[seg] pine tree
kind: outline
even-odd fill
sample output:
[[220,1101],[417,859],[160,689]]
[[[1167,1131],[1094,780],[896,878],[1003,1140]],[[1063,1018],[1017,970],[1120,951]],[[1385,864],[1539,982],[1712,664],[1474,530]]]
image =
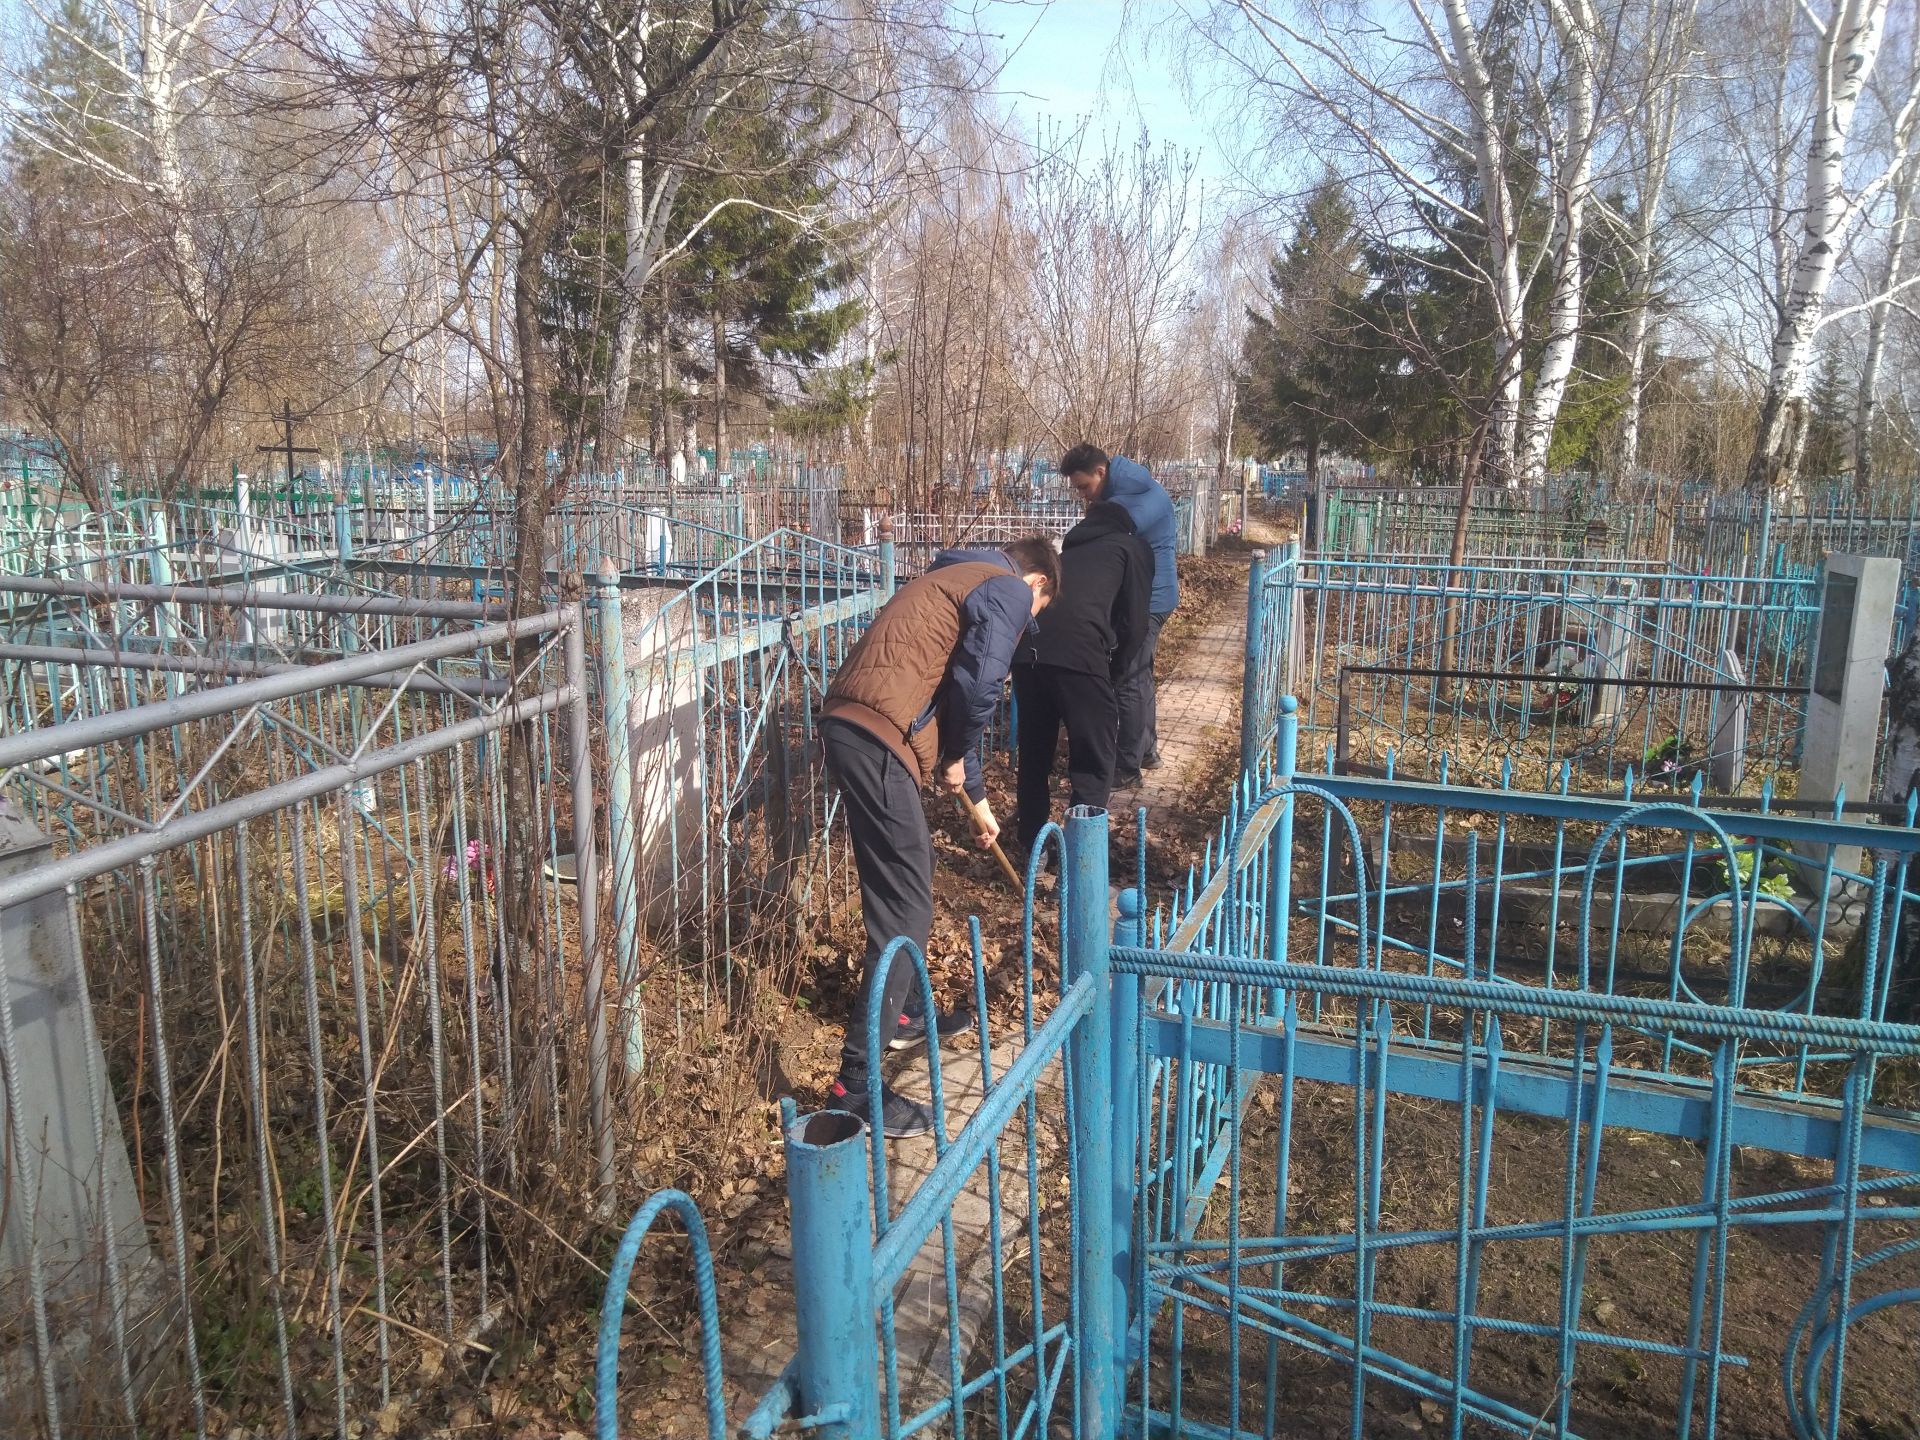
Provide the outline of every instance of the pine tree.
[[1807,421],[1805,441],[1798,472],[1811,485],[1839,478],[1851,469],[1852,399],[1839,348],[1829,344],[1822,353],[1806,403]]
[[1317,488],[1319,456],[1327,437],[1351,422],[1354,413],[1349,368],[1352,309],[1367,284],[1353,209],[1340,179],[1330,174],[1310,197],[1291,242],[1270,261],[1264,303],[1250,312],[1240,404],[1245,421],[1268,450],[1305,449],[1309,485]]
[[[820,94],[769,91],[749,115],[737,116],[716,139],[711,168],[689,177],[676,199],[673,227],[680,234],[713,214],[674,270],[676,298],[685,326],[709,336],[711,361],[700,379],[710,387],[716,448],[724,465],[730,414],[741,395],[757,395],[777,413],[797,407],[793,421],[805,428],[821,418],[805,414],[823,402],[836,420],[850,397],[832,385],[809,387],[805,375],[836,349],[864,313],[860,303],[845,296],[858,264],[851,233],[825,219],[835,186],[830,165],[847,140]],[[784,405],[774,392],[782,369],[794,375],[799,398]]]

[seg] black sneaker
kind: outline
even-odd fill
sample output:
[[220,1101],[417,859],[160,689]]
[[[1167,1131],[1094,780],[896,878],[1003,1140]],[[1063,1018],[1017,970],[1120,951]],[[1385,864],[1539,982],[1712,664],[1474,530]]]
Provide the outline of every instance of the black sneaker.
[[1132,770],[1116,774],[1113,783],[1113,790],[1117,792],[1135,789],[1139,788],[1144,781],[1140,770]]
[[[934,1123],[933,1112],[929,1106],[903,1095],[887,1086],[882,1086],[882,1134],[889,1139],[910,1138],[931,1133]],[[854,1090],[837,1080],[828,1087],[828,1108],[845,1111],[871,1124],[865,1085]]]
[[1163,767],[1164,761],[1156,749],[1142,760],[1141,765],[1142,770],[1156,770]]
[[[926,1037],[926,1026],[923,1018],[902,1015],[888,1048],[895,1051],[906,1050],[924,1044]],[[936,1013],[935,1031],[942,1045],[973,1030],[973,1016],[965,1009],[949,1013]]]

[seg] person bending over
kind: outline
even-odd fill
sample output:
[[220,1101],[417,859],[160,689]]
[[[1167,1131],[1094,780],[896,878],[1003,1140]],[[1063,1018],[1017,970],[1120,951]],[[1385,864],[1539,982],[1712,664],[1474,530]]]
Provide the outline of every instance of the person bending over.
[[[832,679],[823,704],[821,728],[828,776],[840,788],[860,885],[866,944],[860,995],[867,996],[877,960],[889,942],[904,935],[925,953],[932,919],[932,845],[921,789],[936,782],[978,805],[981,846],[997,839],[999,827],[987,808],[976,755],[978,741],[997,707],[1017,642],[1060,587],[1058,559],[1048,539],[1030,536],[996,549],[944,551],[926,573],[908,583],[882,607]],[[880,1116],[869,1115],[868,1077],[878,1057],[867,1054],[864,1006],[859,1008],[845,1035],[838,1078],[829,1089],[829,1105],[856,1114],[892,1139],[928,1132],[934,1119],[929,1108],[886,1087]],[[880,1043],[896,1050],[925,1040],[928,1025],[910,962],[900,957],[888,969],[881,994]],[[934,1015],[931,1022],[942,1039],[965,1028],[969,1017]]]

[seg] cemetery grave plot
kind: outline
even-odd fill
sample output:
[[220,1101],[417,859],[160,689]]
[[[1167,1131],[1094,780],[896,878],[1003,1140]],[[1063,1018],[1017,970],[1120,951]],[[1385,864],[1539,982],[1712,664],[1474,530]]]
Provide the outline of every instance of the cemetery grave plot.
[[1806,651],[1818,613],[1817,588],[1799,584],[1720,583],[1567,571],[1537,576],[1503,569],[1449,582],[1445,565],[1353,565],[1300,561],[1268,582],[1267,595],[1288,592],[1299,609],[1287,683],[1302,705],[1302,765],[1359,767],[1472,785],[1531,790],[1620,791],[1631,773],[1637,791],[1690,792],[1697,781],[1708,795],[1794,795],[1805,715]]
[[[499,817],[502,803],[485,752],[467,770],[468,801],[448,807],[446,797],[457,790],[450,760],[400,771],[362,800],[254,822],[251,834],[287,858],[236,898],[227,879],[239,862],[226,839],[192,851],[201,899],[175,899],[172,879],[161,890],[168,934],[203,935],[234,948],[240,913],[251,913],[261,976],[282,977],[262,1002],[276,1046],[264,1093],[294,1128],[269,1151],[274,1167],[299,1171],[299,1184],[282,1228],[282,1271],[300,1290],[296,1338],[289,1353],[297,1372],[320,1377],[299,1404],[331,1406],[328,1277],[340,1274],[351,1310],[341,1324],[350,1395],[378,1395],[384,1368],[406,1413],[451,1425],[512,1424],[536,1429],[581,1423],[596,1251],[561,1219],[591,1204],[592,1147],[555,1138],[580,1132],[587,1121],[580,1055],[550,1037],[584,1033],[588,999],[573,968],[536,969],[523,988],[503,988],[486,958],[502,925]],[[788,624],[798,611],[837,602],[814,581],[803,585],[774,568],[759,585],[697,595],[685,604],[686,626],[659,625],[673,590],[627,589],[627,636],[652,624],[673,636],[672,649],[705,657],[687,686],[644,645],[626,652],[628,680],[654,674],[656,712],[638,716],[635,733],[676,748],[666,773],[693,776],[692,808],[678,811],[708,848],[676,851],[682,892],[676,902],[672,883],[636,889],[642,921],[636,991],[622,978],[611,1019],[617,1056],[629,1021],[643,1015],[652,1077],[622,1099],[652,1116],[644,1135],[622,1133],[616,1157],[649,1180],[691,1188],[715,1222],[727,1313],[749,1315],[785,1303],[760,1277],[786,1231],[772,1102],[783,1093],[813,1094],[832,1070],[837,1014],[850,1010],[859,935],[848,871],[810,748],[808,717],[819,681],[858,628],[853,616],[816,626]],[[1383,963],[1403,973],[1464,973],[1477,967],[1529,985],[1569,976],[1576,934],[1584,927],[1621,993],[1663,996],[1681,982],[1687,993],[1713,1004],[1729,997],[1726,905],[1711,898],[1731,885],[1717,854],[1676,855],[1670,836],[1652,849],[1638,843],[1624,861],[1624,910],[1583,927],[1571,917],[1578,907],[1578,861],[1595,827],[1475,811],[1473,791],[1454,792],[1443,826],[1396,804],[1355,799],[1367,838],[1361,867],[1390,944]],[[1818,944],[1766,887],[1795,862],[1778,837],[1742,835],[1732,865],[1751,908],[1752,952],[1741,980],[1750,1003],[1791,1007],[1813,970],[1822,972],[1814,1009],[1847,1014],[1849,938],[1861,934],[1861,908],[1842,897],[1826,908]],[[1017,901],[957,823],[936,812],[938,922],[931,958],[943,999],[967,999],[973,982],[965,915],[983,918],[989,976],[988,1013],[996,1035],[1019,1033]],[[386,1142],[379,1192],[387,1224],[368,1228],[367,1154],[350,1146],[300,1150],[300,1127],[313,1128],[311,1060],[301,1047],[312,1012],[326,1037],[321,1060],[336,1118],[357,1118],[354,977],[361,969],[376,980],[370,994],[383,1073],[372,1130]],[[236,1311],[226,1301],[234,1275],[259,1262],[257,1252],[232,1239],[220,1250],[221,1266],[196,1269],[200,1310],[212,1337],[205,1377],[220,1418],[277,1404],[273,1371],[250,1365],[237,1348],[243,1335],[272,1335],[272,1305],[262,1306],[258,1292]],[[652,1400],[648,1410],[666,1434],[692,1433],[698,1386],[683,1356],[693,1298],[676,1257],[666,1253],[635,1292],[644,1305],[632,1354]],[[1225,741],[1192,776],[1180,806],[1153,817],[1146,872],[1153,892],[1176,885],[1190,862],[1204,871],[1224,852],[1212,825],[1235,769],[1231,716],[1222,716]],[[1323,941],[1332,964],[1346,964],[1354,906],[1340,897],[1356,869],[1340,844],[1323,860],[1319,832],[1303,822],[1296,835],[1297,887],[1305,895],[1324,873],[1331,890],[1316,912],[1293,920],[1294,945],[1304,954]],[[1352,1102],[1337,1090],[1301,1082],[1295,1175],[1333,1208],[1299,1214],[1324,1226],[1340,1207],[1341,1127]],[[1608,1381],[1601,1365],[1584,1371],[1578,1400],[1594,1434],[1631,1427],[1670,1404],[1676,1392],[1671,1374],[1643,1362]],[[553,853],[539,883],[544,954],[570,954],[579,944],[572,890],[561,882],[573,812],[566,786],[547,779],[540,794]],[[173,1037],[191,1085],[194,1124],[235,1124],[243,1113],[232,1079],[234,1041],[197,1034]],[[1246,580],[1231,550],[1186,567],[1189,624],[1169,628],[1162,673],[1170,673],[1182,646],[1209,632],[1209,614],[1234,603]],[[314,764],[314,736],[337,748],[356,732],[350,696],[283,715],[308,735],[278,731],[279,754]],[[1550,1176],[1557,1142],[1525,1117],[1502,1117],[1494,1160],[1509,1177]],[[1488,1341],[1473,1379],[1481,1388],[1523,1395],[1536,1388],[1538,1337],[1525,1343]],[[1417,1151],[1403,1173],[1418,1174],[1420,1161],[1447,1164],[1448,1118],[1397,1098],[1391,1148]],[[486,1136],[469,1140],[458,1115],[433,1101],[432,1057],[397,1044],[393,1036],[433,1030],[438,1006],[446,1084],[488,1115]],[[1303,1435],[1323,1411],[1331,1434],[1340,1424],[1340,1404],[1326,1373],[1290,1351],[1288,1400]],[[1070,1197],[1049,1195],[1042,1211],[1050,1315],[1065,1313]],[[1432,1294],[1448,1261],[1407,1255],[1382,1266],[1382,1296],[1392,1301]],[[1632,1189],[1639,1143],[1628,1139],[1606,1154],[1601,1193],[1609,1205],[1653,1204],[1659,1188]],[[1856,1328],[1858,1362],[1896,1367],[1905,1360],[1900,1308]],[[1527,1268],[1488,1264],[1488,1309],[1531,1315]],[[1836,1067],[1817,1059],[1793,1080],[1758,1055],[1746,1083],[1831,1094]],[[395,712],[395,729],[420,734],[462,712],[457,698],[437,694],[430,700],[409,696]],[[139,1006],[109,1025],[116,1086],[139,1072]],[[229,1228],[248,1207],[229,1171],[217,1170],[220,1200],[193,1174],[186,1189],[192,1206],[209,1205]],[[1645,1037],[1622,1036],[1617,1054],[1639,1066],[1663,1063],[1677,1076],[1698,1077],[1705,1062],[1690,1052],[1660,1058]],[[1628,1304],[1608,1291],[1608,1325],[1671,1326],[1676,1311]],[[136,1151],[151,1186],[167,1158],[157,1118],[147,1106]],[[1384,1328],[1381,1341],[1411,1359],[1434,1355],[1429,1325]],[[220,963],[188,959],[196,976],[211,964],[229,1015],[244,1008],[231,948]],[[1040,1017],[1050,1012],[1058,961],[1044,933],[1034,952]],[[1621,1290],[1628,1285],[1634,1262],[1596,1240],[1592,1273]],[[135,904],[122,895],[122,910],[129,986],[137,986],[143,936]],[[1001,814],[1011,814],[1011,774],[999,735],[990,745],[988,775]],[[1698,1193],[1698,1166],[1683,1143],[1647,1153]],[[472,1340],[443,1353],[430,1338],[445,1332],[448,1290],[458,1317],[474,1312]],[[1441,1225],[1444,1199],[1397,1196],[1393,1202],[1410,1224]],[[287,773],[270,757],[217,775],[229,788]],[[1910,1106],[1911,1072],[1887,1066],[1875,1099]],[[1204,1371],[1216,1370],[1206,1321],[1195,1318],[1186,1359]],[[1563,1033],[1514,1022],[1507,1043],[1520,1049],[1562,1043]],[[309,1012],[298,977],[306,964],[301,915],[309,920],[318,1005]],[[172,784],[196,772],[205,748],[147,770]],[[344,882],[343,854],[359,855],[360,921],[353,924]],[[543,738],[542,775],[562,774],[565,748],[557,728]],[[1115,874],[1132,875],[1131,825],[1115,823]],[[323,1256],[328,1212],[344,1216],[337,1267]],[[1422,1407],[1391,1399],[1377,1413],[1396,1425],[1413,1416],[1430,1425]],[[1432,1038],[1444,1044],[1459,1021],[1437,1006],[1427,1020]],[[1889,1414],[1878,1389],[1848,1390],[1870,1418]],[[518,1082],[541,1104],[513,1104],[501,1069],[510,1059]],[[635,765],[632,804],[645,806],[647,779],[662,767]],[[1061,1169],[1058,1139],[1050,1130],[1038,1137],[1045,1166]],[[503,1174],[502,1140],[523,1146],[519,1174]],[[1670,943],[1675,912],[1698,908],[1677,948]],[[236,1130],[229,1150],[252,1169],[251,1137]],[[1759,1266],[1742,1231],[1732,1254],[1741,1269]],[[1263,1139],[1258,1096],[1244,1126],[1248,1143]],[[442,1165],[448,1177],[451,1232],[439,1220]],[[1469,830],[1480,836],[1473,864],[1478,888],[1467,885]],[[1352,1011],[1333,999],[1323,1010],[1328,1021],[1350,1022]],[[1569,633],[1590,644],[1592,633],[1564,625],[1547,631],[1553,644]],[[302,879],[291,859],[299,831],[309,860]],[[1603,896],[1618,878],[1610,855],[1600,867]],[[383,1267],[392,1288],[384,1303],[370,1296]],[[532,1155],[546,1179],[522,1190]],[[85,688],[66,682],[59,691],[69,709]],[[668,1073],[688,1078],[691,1094],[661,1084]],[[334,1204],[327,1206],[321,1171],[336,1175]],[[138,791],[100,790],[133,809]],[[377,713],[385,696],[362,696],[363,715]],[[164,694],[164,678],[146,675],[147,694]],[[78,766],[67,777],[88,789],[92,774]],[[711,895],[711,910],[698,912],[694,886]],[[167,989],[166,1005],[180,1007],[189,991]],[[42,711],[54,703],[44,684],[33,693]],[[595,770],[595,794],[607,794],[608,772]],[[1247,1188],[1242,1204],[1268,1205],[1256,1188]],[[1225,1190],[1208,1212],[1215,1235]],[[1785,1314],[1756,1310],[1762,1329]],[[248,752],[237,746],[226,757],[238,766]],[[1302,1277],[1338,1272],[1336,1260]],[[1377,884],[1383,874],[1392,883],[1382,903]],[[532,1025],[522,1044],[513,1028]],[[101,775],[138,773],[126,765]],[[1757,1231],[1763,1241],[1788,1231]],[[425,939],[437,923],[439,945]],[[1722,1422],[1746,1412],[1729,1407]],[[481,962],[469,967],[469,943]],[[186,1415],[184,1386],[176,1410]]]
[[[1462,1143],[1455,1107],[1397,1095],[1386,1102],[1383,1147],[1377,1158],[1382,1224],[1391,1231],[1446,1236],[1424,1245],[1384,1247],[1374,1269],[1371,1343],[1378,1353],[1442,1376],[1452,1374],[1452,1328],[1442,1317],[1454,1307],[1460,1273],[1455,1248]],[[1718,1431],[1729,1436],[1784,1437],[1792,1433],[1781,1407],[1789,1370],[1806,1363],[1809,1311],[1832,1296],[1821,1275],[1822,1226],[1767,1225],[1735,1228],[1725,1255],[1727,1350],[1744,1362],[1721,1367]],[[1289,1228],[1304,1234],[1351,1232],[1356,1206],[1354,1095],[1342,1087],[1302,1082],[1293,1097],[1288,1145],[1281,1142],[1280,1092],[1270,1082],[1250,1094],[1243,1128],[1240,1205],[1248,1233],[1265,1233],[1275,1211],[1277,1158],[1285,1148]],[[1687,1335],[1693,1244],[1684,1234],[1653,1243],[1620,1233],[1594,1236],[1588,1244],[1581,1313],[1582,1331],[1679,1345]],[[1582,1345],[1568,1398],[1573,1433],[1594,1438],[1674,1435],[1686,1365],[1674,1355],[1601,1342]],[[1286,1344],[1271,1372],[1264,1336],[1242,1332],[1238,1346],[1241,1425],[1256,1431],[1268,1401],[1268,1374],[1283,1440],[1330,1440],[1350,1434],[1351,1365]],[[1917,1433],[1912,1379],[1920,1362],[1920,1333],[1909,1305],[1893,1305],[1848,1327],[1843,1434],[1906,1440]],[[1699,1203],[1705,1184],[1700,1147],[1660,1136],[1611,1131],[1600,1152],[1592,1208],[1600,1215],[1648,1214]],[[1567,1149],[1564,1124],[1501,1114],[1489,1134],[1487,1225],[1555,1224]],[[1552,1337],[1486,1328],[1475,1331],[1467,1380],[1477,1390],[1553,1428],[1558,1350]],[[1480,1313],[1550,1330],[1559,1316],[1561,1243],[1549,1238],[1503,1249],[1490,1244],[1477,1270]],[[1190,1308],[1184,1320],[1184,1410],[1198,1422],[1227,1425],[1234,1356],[1229,1328],[1220,1317]],[[1857,1280],[1861,1291],[1879,1294],[1920,1288],[1920,1223],[1872,1220],[1877,1212],[1920,1204],[1920,1187],[1876,1189],[1863,1202],[1874,1246],[1897,1252]],[[1449,1407],[1376,1377],[1366,1387],[1365,1435],[1448,1435]],[[1832,1165],[1761,1150],[1738,1150],[1728,1189],[1734,1197],[1815,1190],[1832,1180]],[[1290,1294],[1354,1294],[1351,1255],[1291,1262],[1282,1277]],[[1795,1372],[1792,1393],[1808,1419],[1824,1419],[1824,1387]],[[1301,1303],[1295,1313],[1348,1333],[1351,1316]],[[1482,1440],[1526,1431],[1469,1418],[1460,1433]],[[1227,1236],[1225,1207],[1214,1207],[1199,1234],[1218,1243]],[[1153,1403],[1166,1409],[1170,1378],[1164,1365],[1153,1377]]]

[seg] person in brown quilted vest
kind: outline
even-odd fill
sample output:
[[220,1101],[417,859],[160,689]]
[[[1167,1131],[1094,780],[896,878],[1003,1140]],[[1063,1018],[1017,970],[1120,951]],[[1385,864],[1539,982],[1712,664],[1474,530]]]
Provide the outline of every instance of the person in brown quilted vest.
[[[1058,559],[1050,541],[1037,535],[994,549],[947,551],[885,604],[838,670],[825,695],[821,728],[828,774],[840,790],[860,883],[866,944],[861,996],[868,996],[876,962],[889,942],[904,935],[925,954],[932,920],[932,846],[922,793],[929,784],[966,796],[977,806],[983,848],[997,838],[999,826],[987,808],[977,758],[978,743],[999,702],[1017,643],[1060,585]],[[828,1105],[860,1115],[892,1138],[923,1134],[933,1127],[929,1107],[883,1086],[880,1116],[871,1115],[869,1078],[877,1066],[867,1052],[867,1018],[863,1002],[847,1028],[838,1078],[830,1088]],[[924,1016],[911,961],[896,958],[885,977],[880,997],[880,1042],[895,1050],[925,1042],[930,1023],[941,1040],[957,1034],[971,1022],[966,1014]]]

